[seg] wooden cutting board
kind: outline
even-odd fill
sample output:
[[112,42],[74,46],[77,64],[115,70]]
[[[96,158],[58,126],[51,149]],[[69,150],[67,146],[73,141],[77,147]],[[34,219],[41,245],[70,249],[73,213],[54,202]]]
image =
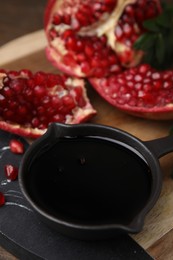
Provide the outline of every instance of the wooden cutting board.
[[[145,220],[143,231],[136,235],[132,235],[133,238],[156,259],[173,259],[173,252],[172,248],[173,236],[173,180],[171,177],[173,170],[173,152],[159,159],[163,170],[164,178],[162,192],[158,201],[152,210],[148,214]],[[96,116],[90,122],[104,124],[122,129],[134,135],[142,140],[150,140],[168,135],[171,127],[173,126],[173,121],[155,121],[138,118],[124,113],[113,107],[105,101],[90,87],[87,88],[88,95],[94,107],[98,112]],[[40,30],[17,39],[5,45],[0,48],[0,68],[19,70],[23,68],[31,69],[32,71],[36,71],[40,70],[48,72],[55,72],[58,70],[52,66],[46,58],[45,53],[46,39],[43,31]]]

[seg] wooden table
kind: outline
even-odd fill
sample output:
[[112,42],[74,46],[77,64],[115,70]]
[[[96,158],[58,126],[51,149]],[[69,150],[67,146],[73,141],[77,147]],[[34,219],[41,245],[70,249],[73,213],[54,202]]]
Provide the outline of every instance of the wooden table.
[[[161,217],[159,221],[157,216],[153,215],[158,213],[158,207],[160,211],[164,210],[165,216],[171,217],[166,221],[172,221],[173,214],[173,182],[171,179],[170,174],[173,167],[173,155],[168,155],[165,159],[161,160],[163,171],[165,175],[164,190],[164,195],[167,199],[167,201],[161,200],[157,203],[156,209],[151,212],[147,218],[146,223],[150,223],[149,227],[151,230],[146,233],[146,227],[143,233],[135,236],[133,236],[156,260],[169,260],[173,259],[173,251],[172,247],[173,243],[173,223],[170,227],[164,228],[167,225]],[[43,14],[46,0],[31,0],[27,1],[19,0],[10,0],[6,1],[2,1],[0,11],[0,46],[18,37],[38,30],[43,28]],[[155,137],[159,137],[168,130],[172,123],[173,122],[154,122],[135,119],[118,111],[114,112],[113,108],[103,102],[104,113],[97,115],[96,120],[101,123],[109,124],[117,126],[132,133],[145,140]],[[16,258],[0,247],[0,260],[16,260]],[[102,102],[100,98],[96,98],[95,106],[99,109],[99,102]],[[161,235],[155,239],[155,230]],[[104,118],[109,114],[112,120],[106,119]],[[157,227],[154,222],[155,217],[157,219],[158,227]],[[139,131],[143,131],[144,127],[147,130],[139,134]],[[170,206],[165,204],[169,202]],[[161,228],[161,231],[156,230]],[[40,55],[42,59],[42,54],[40,54]]]

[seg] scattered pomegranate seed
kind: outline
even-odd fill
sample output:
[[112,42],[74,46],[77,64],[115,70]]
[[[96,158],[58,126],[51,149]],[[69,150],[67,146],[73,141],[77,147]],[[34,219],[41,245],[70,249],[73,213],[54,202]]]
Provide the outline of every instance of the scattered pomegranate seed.
[[24,147],[23,143],[19,140],[16,139],[12,139],[10,142],[10,148],[11,152],[18,154],[23,154],[24,152]]
[[3,206],[5,203],[5,197],[3,193],[1,191],[0,194],[0,206]]
[[17,179],[18,175],[18,168],[10,164],[6,164],[8,165],[5,165],[4,171],[5,169],[5,174],[8,180],[12,180],[12,181]]

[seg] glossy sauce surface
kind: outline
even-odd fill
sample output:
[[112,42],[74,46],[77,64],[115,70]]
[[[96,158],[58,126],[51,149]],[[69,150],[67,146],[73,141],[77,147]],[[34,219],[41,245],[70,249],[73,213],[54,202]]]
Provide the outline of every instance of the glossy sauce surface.
[[74,223],[95,224],[108,224],[113,223],[124,224],[128,224],[133,218],[146,204],[149,198],[151,189],[151,173],[149,168],[145,161],[132,151],[119,144],[102,139],[86,137],[84,138],[63,138],[42,153],[38,154],[29,169],[27,182],[30,189],[29,193],[33,200],[42,207],[46,211],[62,220],[71,221]]

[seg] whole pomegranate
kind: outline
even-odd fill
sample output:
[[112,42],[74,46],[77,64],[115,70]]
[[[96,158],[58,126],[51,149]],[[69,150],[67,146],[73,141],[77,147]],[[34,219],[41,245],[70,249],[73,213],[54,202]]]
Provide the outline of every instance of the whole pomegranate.
[[143,56],[143,52],[139,50],[134,50],[133,45],[138,38],[145,30],[143,26],[144,21],[158,15],[161,11],[159,0],[62,0],[49,0],[46,8],[45,17],[45,29],[48,41],[47,54],[48,59],[59,69],[71,75],[82,77],[105,77],[112,73],[117,74],[124,70],[124,68],[134,66],[138,64]]
[[[59,122],[72,124],[75,123],[79,123],[87,120],[97,113],[92,106],[87,96],[86,90],[84,87],[84,80],[70,77],[62,74],[55,74],[40,72],[33,73],[29,70],[11,71],[0,70],[0,129],[12,132],[24,136],[35,138],[43,134],[47,129],[49,123],[54,122]],[[16,150],[16,142],[11,145],[11,149]]]

